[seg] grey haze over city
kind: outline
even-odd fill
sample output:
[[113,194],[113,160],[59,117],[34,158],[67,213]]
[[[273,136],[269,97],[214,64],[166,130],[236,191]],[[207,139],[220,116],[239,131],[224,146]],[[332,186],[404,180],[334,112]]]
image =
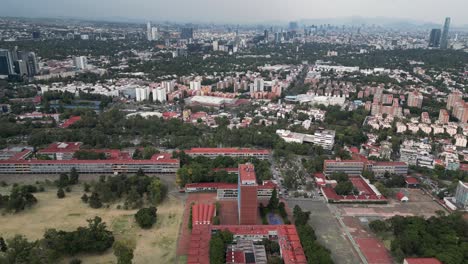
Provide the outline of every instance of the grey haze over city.
[[409,22],[417,24],[442,24],[444,17],[451,17],[454,26],[468,25],[468,17],[465,12],[468,8],[468,0],[449,0],[445,1],[429,0],[332,0],[325,1],[307,0],[243,0],[229,1],[207,0],[174,0],[170,1],[162,0],[82,0],[78,1],[64,0],[3,0],[0,16],[41,17],[68,17],[75,18],[130,21],[142,21],[146,20],[159,21],[190,22],[239,23],[279,23],[294,20],[322,23],[373,23],[378,24],[387,23]]

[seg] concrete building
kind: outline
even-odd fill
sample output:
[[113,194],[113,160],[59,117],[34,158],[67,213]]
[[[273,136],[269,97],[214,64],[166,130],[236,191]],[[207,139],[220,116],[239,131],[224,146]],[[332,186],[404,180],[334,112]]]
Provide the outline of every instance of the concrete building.
[[200,90],[201,88],[201,82],[199,81],[192,81],[188,84],[190,85],[190,89],[193,90]]
[[255,170],[253,165],[249,163],[239,165],[239,175],[238,179],[239,189],[238,201],[239,221],[239,225],[256,225],[257,223],[258,206],[257,193],[257,184],[256,179]]
[[262,160],[268,159],[271,154],[269,150],[261,149],[236,148],[235,148],[193,148],[185,151],[186,154],[192,157],[201,156],[207,157],[213,159],[219,156],[227,156],[235,158],[251,158],[249,157],[256,158]]
[[164,87],[159,87],[155,89],[153,89],[152,94],[153,100],[154,102],[158,101],[162,103],[163,103],[167,101],[167,97],[166,90]]
[[468,184],[461,181],[458,182],[460,183],[458,183],[455,195],[455,202],[457,207],[463,210],[468,210]]
[[447,108],[448,110],[452,110],[452,109],[455,104],[456,103],[462,101],[463,95],[462,91],[456,90],[454,91],[448,95],[447,100]]
[[12,55],[10,51],[5,49],[0,49],[0,75],[11,75],[15,74],[14,68],[14,64]]
[[439,114],[439,119],[438,119],[441,124],[447,124],[449,121],[450,116],[447,110],[445,109],[440,109]]
[[458,134],[454,136],[455,140],[455,145],[458,147],[464,147],[462,148],[466,147],[467,143],[467,137],[462,134]]
[[423,99],[423,95],[420,93],[416,91],[412,91],[414,92],[410,92],[408,96],[408,100],[407,104],[409,107],[413,107],[420,108],[422,107]]
[[77,56],[73,58],[74,65],[78,70],[82,70],[87,69],[87,58],[84,56]]

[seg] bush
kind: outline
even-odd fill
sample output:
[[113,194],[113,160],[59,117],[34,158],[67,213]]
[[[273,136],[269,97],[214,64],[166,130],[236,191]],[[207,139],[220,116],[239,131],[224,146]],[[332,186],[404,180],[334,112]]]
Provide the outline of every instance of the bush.
[[136,221],[141,228],[147,229],[151,228],[156,221],[156,214],[157,210],[156,207],[151,207],[147,208],[143,208],[139,210],[138,211],[135,215],[135,217]]
[[100,208],[102,207],[102,203],[100,199],[98,194],[93,192],[90,198],[89,199],[89,203],[90,207],[95,209]]
[[57,196],[60,200],[61,199],[65,197],[65,193],[63,189],[61,188],[59,188],[57,192]]
[[79,259],[73,258],[75,259],[73,259],[68,263],[71,264],[80,264],[83,262]]
[[81,198],[81,199],[84,203],[88,203],[89,197],[88,198],[87,194],[83,194]]
[[67,186],[65,189],[66,192],[70,193],[71,191],[71,187]]

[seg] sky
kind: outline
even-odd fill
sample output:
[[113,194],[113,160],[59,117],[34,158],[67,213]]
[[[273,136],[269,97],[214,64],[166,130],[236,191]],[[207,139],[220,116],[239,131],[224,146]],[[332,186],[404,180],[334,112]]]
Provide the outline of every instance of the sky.
[[277,21],[284,22],[305,19],[318,19],[339,18],[356,16],[363,17],[382,17],[435,23],[442,24],[445,17],[451,17],[454,25],[468,25],[468,0],[0,0],[0,16],[45,17],[67,17],[99,19],[122,18],[157,21],[190,22],[239,23],[259,23]]

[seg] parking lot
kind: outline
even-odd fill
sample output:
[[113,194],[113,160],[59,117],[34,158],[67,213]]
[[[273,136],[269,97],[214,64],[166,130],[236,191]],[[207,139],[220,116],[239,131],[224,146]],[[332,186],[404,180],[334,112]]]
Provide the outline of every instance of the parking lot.
[[309,223],[314,229],[319,241],[326,247],[331,250],[332,256],[335,263],[352,264],[361,263],[360,259],[354,250],[344,231],[330,210],[327,204],[323,201],[305,200],[294,200],[288,199],[288,204],[292,209],[295,205],[299,205],[304,210],[311,212]]

